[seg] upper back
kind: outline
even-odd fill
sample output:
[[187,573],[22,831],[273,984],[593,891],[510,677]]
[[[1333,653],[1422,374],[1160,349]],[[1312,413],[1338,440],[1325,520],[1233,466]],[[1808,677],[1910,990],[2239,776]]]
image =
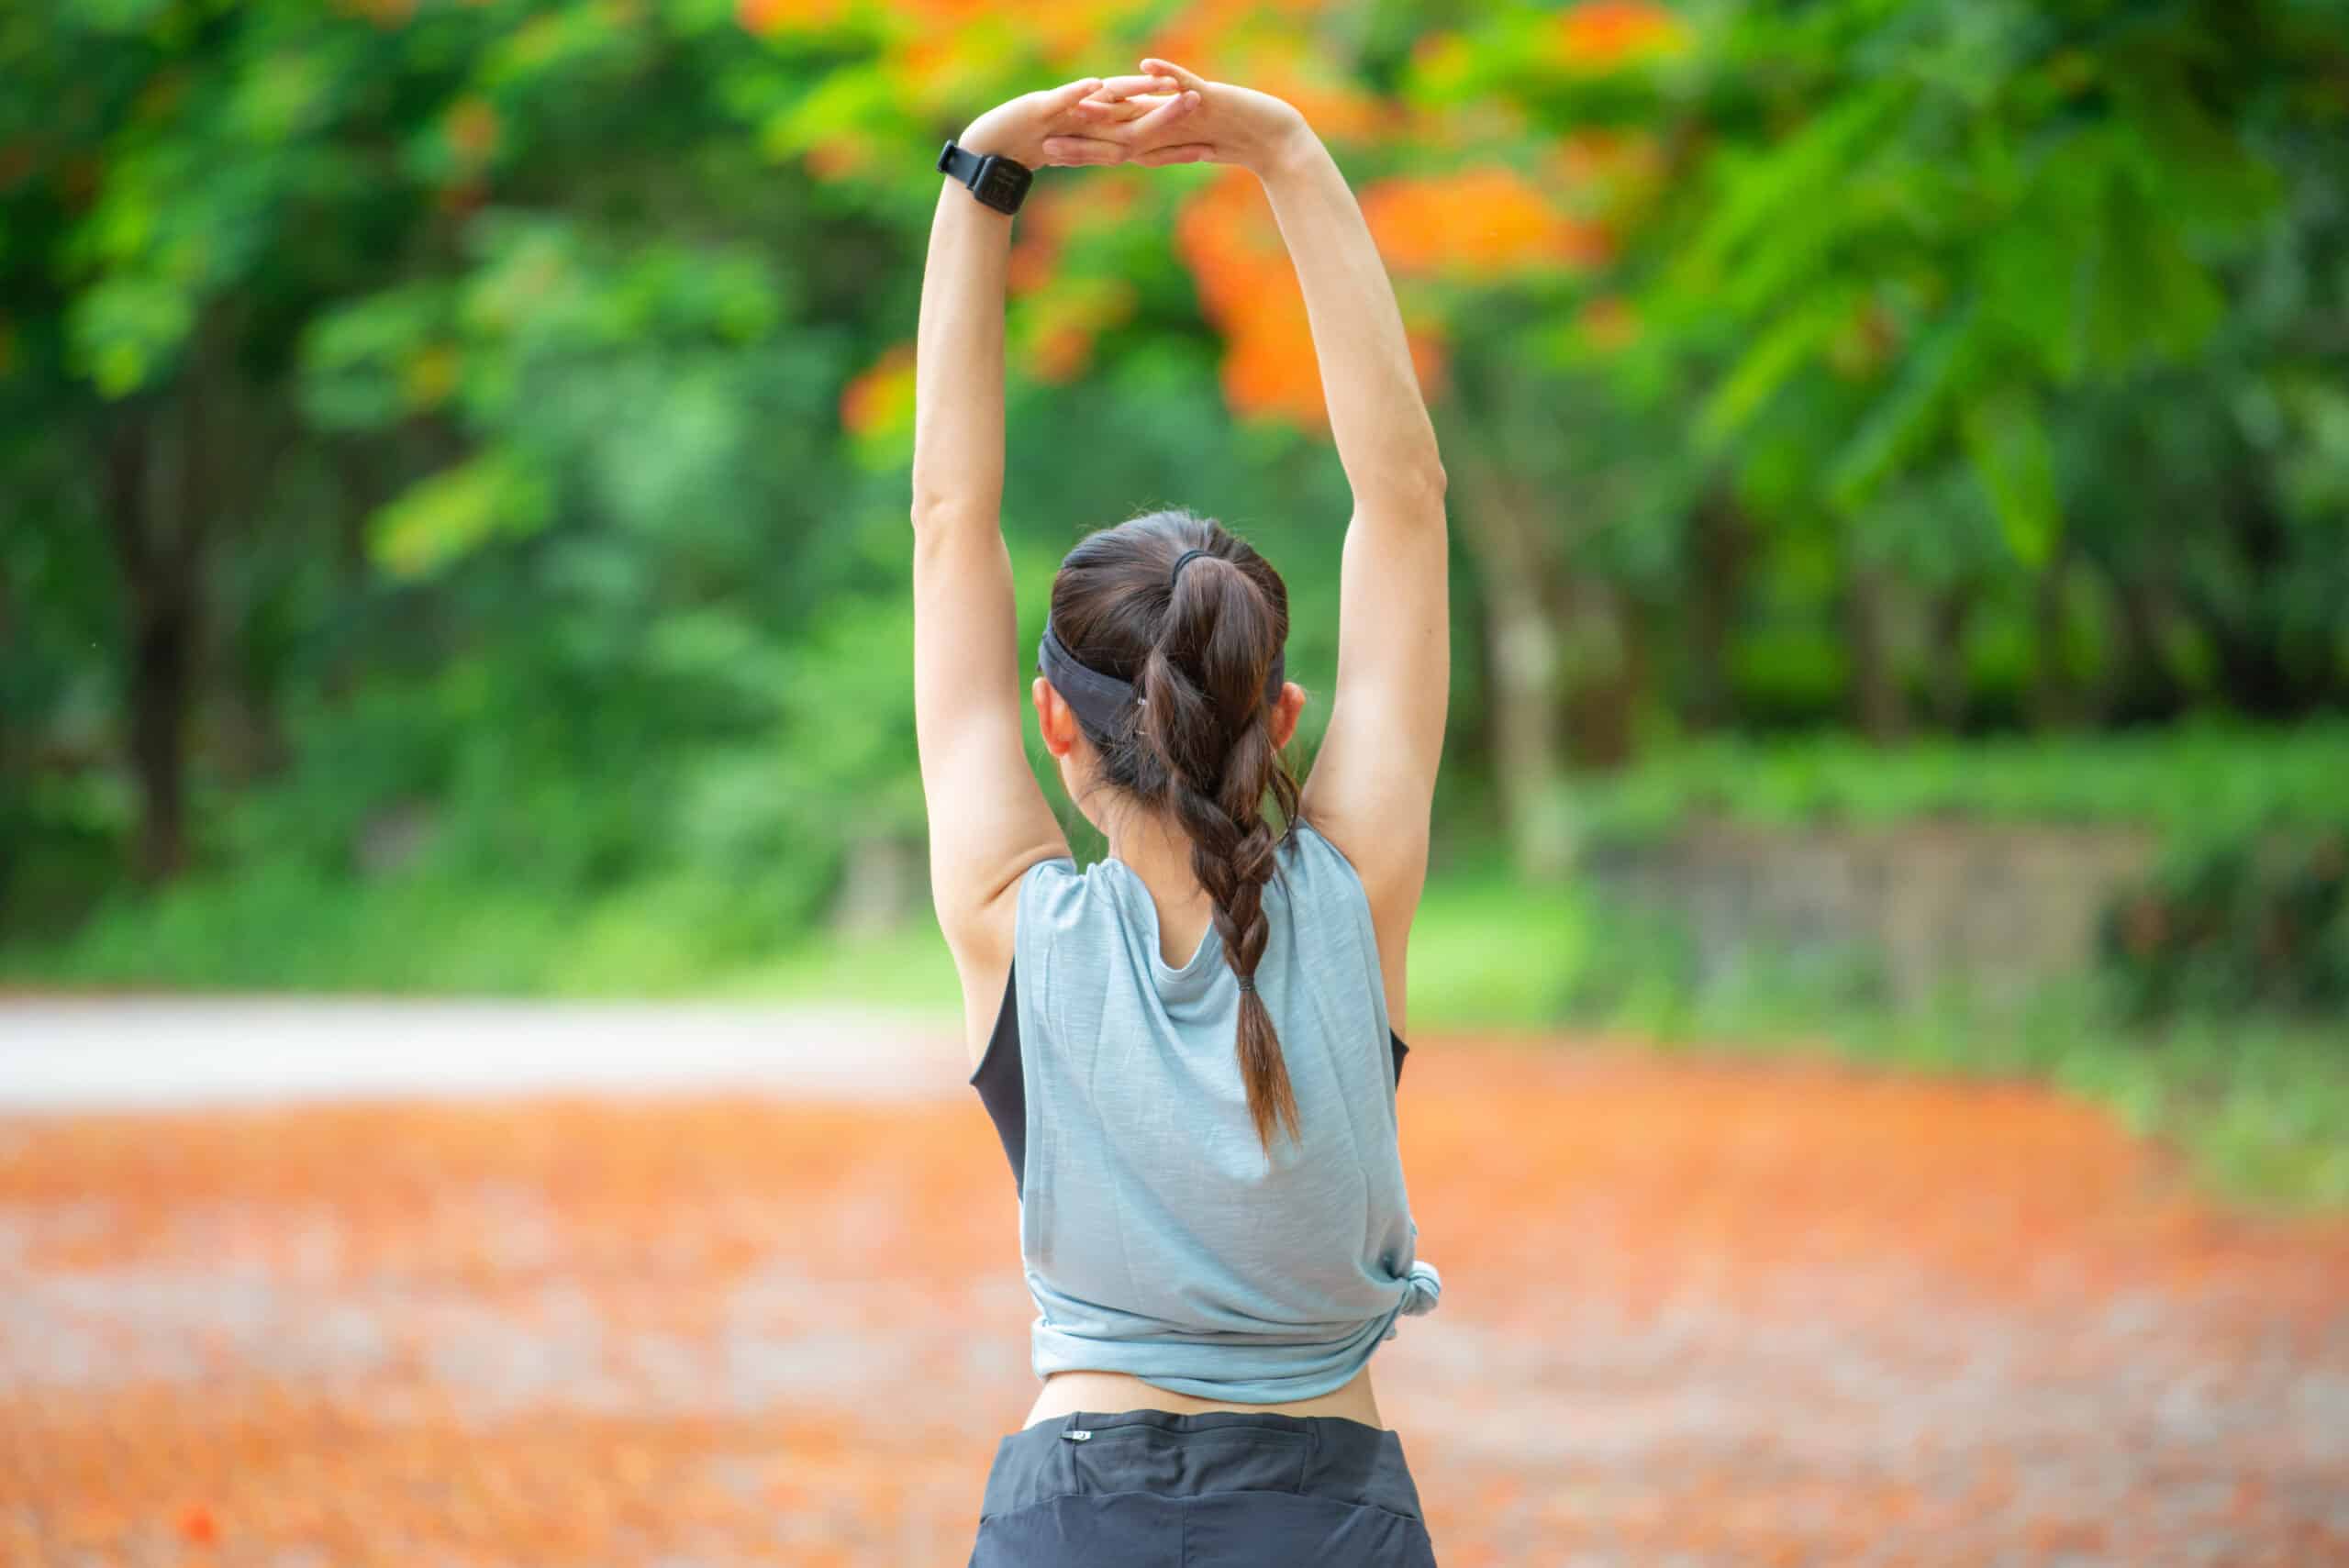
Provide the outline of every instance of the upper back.
[[1212,926],[1180,967],[1163,958],[1155,904],[1136,873],[1113,858],[1080,872],[1066,856],[1037,863],[1020,880],[1013,973],[1026,1105],[1021,1229],[1030,1284],[1039,1307],[1035,1351],[1038,1373],[1079,1367],[1133,1372],[1177,1391],[1244,1401],[1298,1398],[1342,1385],[1401,1313],[1434,1304],[1434,1271],[1418,1264],[1399,1159],[1388,1012],[1369,902],[1346,856],[1303,823],[1280,846],[1276,873],[1264,893],[1268,940],[1254,980],[1274,1021],[1298,1112],[1298,1138],[1260,1142],[1234,1050],[1240,992]]

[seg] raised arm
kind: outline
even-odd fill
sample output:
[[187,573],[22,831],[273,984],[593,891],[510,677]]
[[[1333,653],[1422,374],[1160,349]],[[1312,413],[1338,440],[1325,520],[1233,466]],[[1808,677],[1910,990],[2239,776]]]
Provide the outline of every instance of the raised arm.
[[[964,186],[941,176],[920,298],[917,344],[912,499],[916,732],[928,816],[932,902],[963,983],[967,1018],[976,1040],[985,1040],[1010,965],[1013,889],[1019,873],[1041,858],[1069,852],[1066,840],[1026,760],[1015,604],[1009,558],[999,527],[1004,466],[1003,312],[1012,217],[984,205]],[[1048,151],[1046,139],[1119,121],[1122,111],[1082,103],[1102,81],[1093,77],[1014,99],[980,117],[956,140],[973,153],[996,152],[1032,167],[1115,161],[1080,148]]]
[[1371,892],[1390,970],[1399,968],[1401,943],[1424,883],[1430,816],[1449,701],[1449,652],[1445,477],[1389,278],[1350,186],[1324,145],[1290,105],[1236,84],[1208,82],[1171,61],[1146,57],[1141,70],[1172,77],[1197,99],[1166,126],[1110,130],[1111,138],[1139,143],[1131,161],[1152,164],[1209,161],[1241,164],[1259,176],[1292,259],[1308,314],[1334,442],[1355,502],[1342,548],[1339,668],[1328,728],[1303,794],[1306,811],[1356,864]]
[[1304,791],[1304,806],[1361,870],[1384,922],[1408,926],[1424,884],[1431,805],[1446,723],[1450,685],[1445,479],[1391,284],[1352,190],[1325,146],[1298,122],[1303,135],[1262,176],[1306,301],[1335,445],[1353,495],[1354,509],[1342,544],[1339,662],[1328,728]]
[[[963,980],[967,1013],[984,1014],[988,986],[999,992],[1010,964],[1009,889],[1026,864],[1067,849],[1066,840],[1026,760],[1015,604],[1009,557],[999,527],[1004,463],[1003,342],[1006,280],[1012,217],[985,206],[964,185],[941,176],[918,310],[911,513],[917,742],[929,822],[930,887],[937,916]],[[981,117],[956,139],[974,153],[996,152],[1032,166],[1042,161],[1036,134],[1098,83],[1090,80],[1014,101]]]

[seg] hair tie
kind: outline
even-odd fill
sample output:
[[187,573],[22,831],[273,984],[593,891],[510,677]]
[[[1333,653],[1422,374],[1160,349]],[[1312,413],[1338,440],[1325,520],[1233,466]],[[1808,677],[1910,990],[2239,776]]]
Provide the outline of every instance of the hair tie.
[[1202,548],[1191,548],[1177,557],[1170,572],[1168,582],[1170,592],[1186,564],[1195,557],[1212,554],[1211,550]]
[[1257,989],[1255,980],[1252,975],[1242,974],[1238,977],[1238,985],[1240,990],[1244,993],[1253,993]]

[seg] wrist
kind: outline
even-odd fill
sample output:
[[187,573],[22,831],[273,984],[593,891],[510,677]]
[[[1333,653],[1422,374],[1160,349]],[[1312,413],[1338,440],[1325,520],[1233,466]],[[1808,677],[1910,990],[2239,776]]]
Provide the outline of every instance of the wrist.
[[1030,161],[1006,150],[1002,139],[990,135],[984,122],[975,122],[976,137],[968,132],[948,143],[937,161],[937,168],[950,184],[963,185],[975,205],[1007,217],[1016,214],[1031,184],[1034,172]]
[[1303,117],[1299,116],[1268,142],[1251,162],[1252,172],[1268,184],[1305,173],[1329,156],[1325,146]]
[[1005,122],[991,112],[971,122],[953,140],[965,150],[978,155],[996,154],[1032,167],[1037,161],[1025,150],[1014,144],[1015,140]]

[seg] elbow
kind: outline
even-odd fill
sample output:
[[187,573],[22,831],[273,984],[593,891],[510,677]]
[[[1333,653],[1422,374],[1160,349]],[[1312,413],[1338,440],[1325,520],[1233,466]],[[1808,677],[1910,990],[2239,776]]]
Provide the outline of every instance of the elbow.
[[917,496],[908,513],[917,549],[972,534],[993,536],[998,532],[999,523],[994,508],[959,495],[941,496]]
[[912,487],[909,508],[910,523],[917,533],[928,531],[937,520],[952,507],[952,499],[950,493],[934,484],[925,483],[918,474]]
[[1431,428],[1423,428],[1418,440],[1397,441],[1386,469],[1389,484],[1398,495],[1420,506],[1442,507],[1448,486],[1448,475]]
[[917,535],[954,531],[974,526],[992,532],[997,526],[1001,493],[997,485],[962,482],[921,470],[918,465],[911,490],[908,517]]
[[909,506],[911,523],[917,532],[926,531],[935,521],[952,511],[959,499],[959,487],[948,481],[941,466],[926,460],[923,453],[917,450],[911,468]]
[[1442,514],[1449,478],[1442,464],[1431,449],[1419,455],[1397,453],[1373,466],[1349,469],[1348,474],[1358,506],[1367,506],[1380,512],[1397,515]]
[[1449,474],[1432,450],[1422,458],[1397,466],[1388,475],[1386,487],[1398,507],[1415,515],[1443,516]]
[[918,485],[911,499],[909,519],[914,532],[918,536],[932,535],[951,529],[957,525],[957,520],[974,509],[965,499],[951,492],[943,492]]

